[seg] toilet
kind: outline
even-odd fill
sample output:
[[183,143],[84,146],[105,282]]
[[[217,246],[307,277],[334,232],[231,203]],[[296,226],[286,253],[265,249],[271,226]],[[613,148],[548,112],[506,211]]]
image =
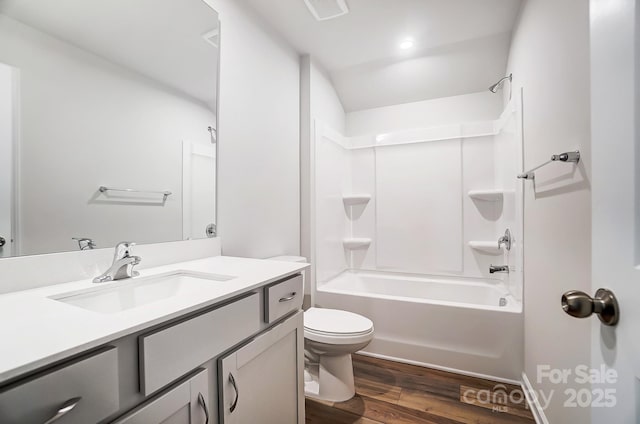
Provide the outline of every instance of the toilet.
[[373,338],[374,328],[372,321],[358,314],[340,310],[317,308],[313,307],[304,312],[305,376],[305,395],[328,401],[339,402],[351,399],[355,394],[353,369],[351,355],[367,346]]
[[[371,320],[355,313],[341,310],[312,307],[304,312],[305,384],[305,396],[335,402],[347,401],[355,395],[354,375],[351,355],[367,346],[374,337],[374,326]],[[306,262],[306,258],[295,256],[277,256],[269,259],[274,260],[293,262]]]

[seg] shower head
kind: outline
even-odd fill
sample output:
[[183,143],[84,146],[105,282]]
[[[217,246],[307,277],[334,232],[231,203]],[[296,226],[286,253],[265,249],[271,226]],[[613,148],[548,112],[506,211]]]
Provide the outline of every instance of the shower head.
[[207,129],[210,134],[212,144],[216,144],[217,140],[217,131],[215,127],[209,126]]
[[489,87],[489,91],[496,94],[499,89],[507,79],[511,82],[512,80],[512,74],[509,74],[509,75],[502,78],[496,83],[493,85]]

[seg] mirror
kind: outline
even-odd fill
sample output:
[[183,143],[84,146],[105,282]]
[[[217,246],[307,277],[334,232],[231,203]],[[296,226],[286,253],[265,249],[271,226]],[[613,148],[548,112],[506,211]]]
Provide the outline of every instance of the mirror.
[[0,238],[0,257],[111,247],[123,240],[148,243],[212,237],[216,234],[217,107],[220,26],[217,12],[202,0],[113,0],[93,3],[82,0],[0,0]]

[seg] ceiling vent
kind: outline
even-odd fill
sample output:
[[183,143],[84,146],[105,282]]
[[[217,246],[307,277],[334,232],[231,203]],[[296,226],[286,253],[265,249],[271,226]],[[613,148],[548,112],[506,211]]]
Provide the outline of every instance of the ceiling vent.
[[308,8],[312,14],[318,21],[322,21],[338,17],[349,13],[349,10],[345,0],[304,0]]

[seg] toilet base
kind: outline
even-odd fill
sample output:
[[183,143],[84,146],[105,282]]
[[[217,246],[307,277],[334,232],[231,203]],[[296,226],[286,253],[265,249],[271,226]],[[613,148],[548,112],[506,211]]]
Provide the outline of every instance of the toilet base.
[[305,366],[305,395],[309,397],[332,402],[342,402],[351,399],[355,394],[355,389],[352,359],[351,354],[343,354],[341,355],[321,355],[320,360],[318,364],[309,364]]

